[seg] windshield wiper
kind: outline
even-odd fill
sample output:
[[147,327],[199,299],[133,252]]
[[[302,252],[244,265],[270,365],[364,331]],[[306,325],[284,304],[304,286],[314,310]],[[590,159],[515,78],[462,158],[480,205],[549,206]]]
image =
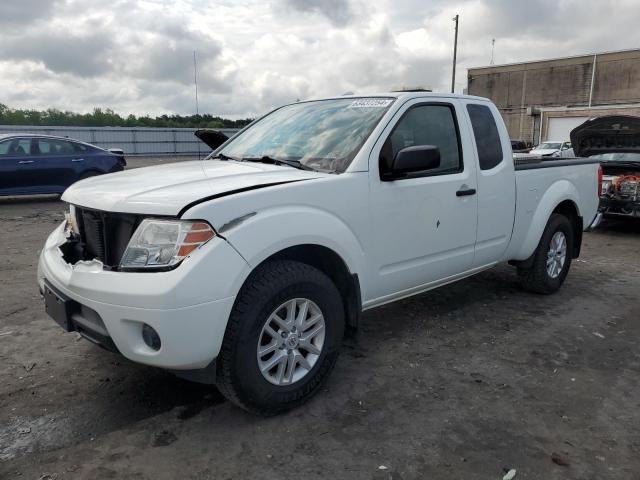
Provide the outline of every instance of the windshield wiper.
[[243,157],[242,160],[245,161],[255,162],[268,163],[278,165],[286,165],[295,168],[303,170],[309,170],[313,171],[314,169],[303,164],[299,161],[290,160],[278,159],[266,155],[261,157]]
[[218,154],[212,157],[209,158],[212,159],[219,159],[225,161],[231,160],[236,161],[240,161],[240,159],[230,156],[226,155],[222,153],[218,153]]

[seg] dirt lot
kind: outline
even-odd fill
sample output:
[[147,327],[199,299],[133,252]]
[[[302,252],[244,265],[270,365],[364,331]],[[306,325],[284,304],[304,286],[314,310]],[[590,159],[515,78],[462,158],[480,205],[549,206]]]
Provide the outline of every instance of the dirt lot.
[[515,467],[518,479],[640,479],[640,223],[609,221],[600,231],[585,235],[582,258],[573,264],[567,283],[556,296],[538,296],[521,291],[512,268],[503,266],[451,286],[366,313],[357,339],[347,341],[334,373],[322,391],[306,405],[286,415],[268,419],[252,417],[223,400],[213,387],[190,384],[162,371],[135,364],[64,332],[44,313],[35,282],[37,256],[47,234],[62,220],[64,205],[55,198],[0,199],[0,478],[98,478],[281,479],[285,478],[432,479],[501,479],[507,470]]

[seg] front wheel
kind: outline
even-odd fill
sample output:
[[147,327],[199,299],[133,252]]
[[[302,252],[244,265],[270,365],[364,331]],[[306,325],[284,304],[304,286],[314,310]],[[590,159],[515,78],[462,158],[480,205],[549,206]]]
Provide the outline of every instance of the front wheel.
[[574,234],[572,224],[566,216],[555,213],[551,215],[538,246],[534,253],[532,265],[526,268],[518,267],[518,274],[524,288],[535,293],[548,294],[553,293],[559,289],[567,276],[571,263]]
[[229,319],[221,351],[217,360],[217,385],[225,397],[237,405],[251,412],[263,415],[273,415],[297,406],[314,394],[334,366],[344,332],[344,309],[339,291],[325,274],[312,266],[293,261],[269,261],[255,271],[241,289]]

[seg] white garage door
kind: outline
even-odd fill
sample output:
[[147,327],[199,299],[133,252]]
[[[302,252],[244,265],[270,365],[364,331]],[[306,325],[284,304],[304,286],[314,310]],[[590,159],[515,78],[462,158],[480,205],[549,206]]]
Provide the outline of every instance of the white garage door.
[[570,138],[570,132],[576,127],[580,125],[591,117],[550,117],[548,120],[548,126],[546,140],[553,141],[568,141]]

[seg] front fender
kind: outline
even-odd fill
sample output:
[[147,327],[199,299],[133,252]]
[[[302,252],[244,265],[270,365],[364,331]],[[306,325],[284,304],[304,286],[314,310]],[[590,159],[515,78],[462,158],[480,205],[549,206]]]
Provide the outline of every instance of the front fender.
[[519,221],[515,231],[520,233],[514,244],[518,249],[511,254],[509,259],[516,260],[524,260],[530,257],[536,249],[541,238],[547,223],[552,213],[558,205],[564,201],[569,200],[573,203],[579,216],[581,214],[579,209],[580,201],[579,192],[571,182],[565,179],[560,179],[551,185],[544,193],[537,203],[532,216],[523,211],[517,213],[517,217]]
[[318,208],[305,206],[280,206],[263,209],[222,234],[227,240],[244,258],[252,269],[271,256],[289,247],[308,244],[323,246],[332,250],[342,258],[350,272],[361,274],[364,268],[364,250],[355,233],[336,215]]

